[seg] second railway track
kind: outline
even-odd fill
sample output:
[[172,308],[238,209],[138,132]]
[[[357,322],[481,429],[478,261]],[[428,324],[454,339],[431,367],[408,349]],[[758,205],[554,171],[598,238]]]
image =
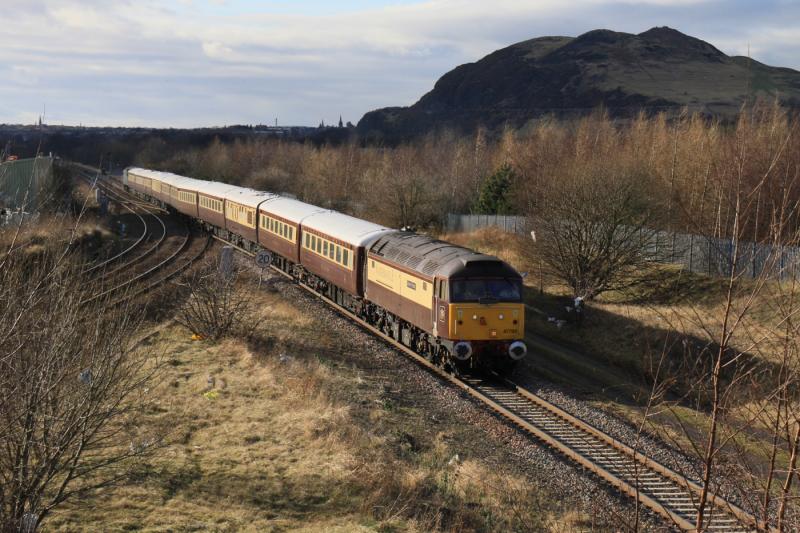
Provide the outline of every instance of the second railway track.
[[[206,251],[210,243],[210,238],[203,239],[191,257],[155,280],[144,283],[158,273],[163,272],[189,250],[193,243],[193,233],[191,227],[184,222],[183,234],[174,237],[180,239],[177,247],[164,257],[158,256],[165,242],[169,239],[167,222],[159,215],[160,208],[129,198],[125,192],[116,190],[113,186],[83,172],[81,178],[88,181],[91,186],[103,190],[110,200],[120,205],[138,217],[143,226],[143,231],[133,244],[114,256],[92,266],[83,272],[88,273],[97,272],[99,281],[103,283],[109,282],[110,286],[105,287],[82,302],[85,304],[105,298],[117,304],[141,295],[179,274],[199,259]],[[134,249],[142,246],[147,240],[148,234],[157,236],[151,245],[137,255],[129,257]],[[135,273],[126,279],[119,279],[122,272],[131,270]],[[148,226],[147,218],[151,218],[156,224],[155,231]],[[119,261],[126,256],[126,261],[107,270],[105,268]],[[119,293],[120,297],[115,299],[114,295]]]

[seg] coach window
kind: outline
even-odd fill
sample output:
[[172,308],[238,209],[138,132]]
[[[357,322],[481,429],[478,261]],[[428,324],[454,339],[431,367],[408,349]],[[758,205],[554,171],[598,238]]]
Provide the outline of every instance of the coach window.
[[342,263],[342,250],[340,246],[337,246],[336,249],[336,262],[338,263]]
[[343,263],[345,266],[349,266],[349,253],[347,249],[344,249],[343,252]]
[[324,256],[327,256],[328,254],[328,243],[327,241],[323,241],[323,245],[322,252]]
[[316,246],[316,251],[318,254],[322,254],[322,239],[318,237],[317,239]]
[[332,243],[331,242],[329,249],[329,258],[333,260],[335,257],[335,249],[334,251],[335,245]]

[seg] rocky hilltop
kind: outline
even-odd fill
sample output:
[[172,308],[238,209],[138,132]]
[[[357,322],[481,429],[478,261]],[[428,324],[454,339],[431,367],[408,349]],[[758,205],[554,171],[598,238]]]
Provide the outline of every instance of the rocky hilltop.
[[667,27],[657,27],[636,35],[606,30],[594,30],[577,37],[541,37],[521,42],[496,51],[476,62],[459,66],[442,76],[431,91],[410,107],[390,107],[369,112],[359,121],[358,130],[362,136],[391,139],[408,138],[442,128],[469,131],[481,126],[493,129],[508,125],[519,128],[532,119],[545,115],[568,116],[582,115],[602,105],[614,116],[633,115],[641,110],[677,112],[684,107],[710,115],[728,117],[735,115],[746,99],[779,99],[785,106],[800,107],[800,72],[786,68],[771,67],[742,56],[728,56],[710,44]]

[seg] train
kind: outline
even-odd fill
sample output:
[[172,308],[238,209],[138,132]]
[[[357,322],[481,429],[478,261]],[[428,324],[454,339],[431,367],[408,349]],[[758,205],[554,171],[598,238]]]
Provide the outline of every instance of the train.
[[414,232],[394,229],[274,193],[130,166],[123,171],[122,180],[125,189],[142,199],[190,218],[203,229],[249,252],[270,251],[273,266],[446,370],[459,374],[487,370],[508,374],[528,353],[524,340],[525,320],[521,274],[499,258]]

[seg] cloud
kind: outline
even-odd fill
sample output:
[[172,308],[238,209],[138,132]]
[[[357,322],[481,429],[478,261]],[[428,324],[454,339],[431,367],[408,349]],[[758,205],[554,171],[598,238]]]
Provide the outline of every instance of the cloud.
[[541,35],[575,35],[600,27],[637,33],[658,25],[667,25],[709,41],[727,53],[745,54],[749,42],[754,59],[785,66],[800,68],[800,7],[797,3],[775,0],[754,3],[747,0],[577,0],[567,3],[560,0],[446,0],[365,2],[361,0],[291,2],[231,0],[4,0],[4,12],[13,13],[14,23],[0,26],[0,64],[5,66],[0,93],[0,123],[14,119],[7,110],[40,109],[44,101],[67,122],[196,126],[221,123],[271,121],[277,114],[282,123],[315,124],[344,117],[355,122],[365,111],[387,105],[409,105],[425,93],[444,72],[518,41]]
[[215,59],[219,59],[230,58],[233,54],[232,48],[226,46],[219,42],[203,42],[202,45],[203,52],[210,58]]

